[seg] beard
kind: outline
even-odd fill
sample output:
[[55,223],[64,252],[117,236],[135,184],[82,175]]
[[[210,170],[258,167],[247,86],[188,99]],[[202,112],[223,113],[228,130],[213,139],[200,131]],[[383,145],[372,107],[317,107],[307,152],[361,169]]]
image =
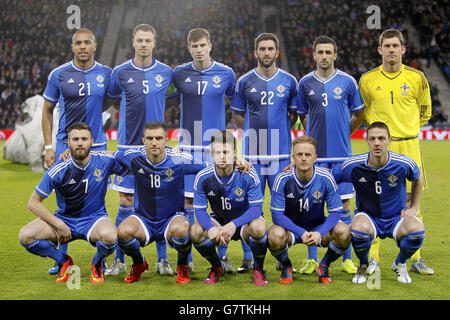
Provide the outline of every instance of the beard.
[[266,68],[270,67],[271,66],[275,63],[276,57],[273,58],[268,61],[270,62],[265,62],[263,58],[257,57],[259,58],[257,58],[260,65]]
[[72,156],[74,160],[78,161],[82,161],[86,159],[89,155],[90,151],[90,147],[89,147],[81,152],[79,151],[75,148],[70,147],[70,151]]

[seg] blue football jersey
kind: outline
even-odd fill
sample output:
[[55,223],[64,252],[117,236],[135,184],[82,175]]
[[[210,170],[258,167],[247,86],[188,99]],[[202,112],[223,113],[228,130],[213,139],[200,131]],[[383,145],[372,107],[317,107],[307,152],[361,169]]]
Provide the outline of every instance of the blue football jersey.
[[111,99],[120,99],[118,135],[118,148],[124,148],[142,146],[143,129],[145,124],[151,121],[157,121],[164,122],[166,92],[172,82],[172,71],[169,66],[154,59],[149,67],[143,68],[136,66],[132,59],[114,68],[111,76],[111,80],[108,94]]
[[299,181],[295,172],[280,173],[277,177],[271,192],[271,211],[275,214],[283,214],[289,218],[294,224],[309,231],[324,223],[326,219],[324,211],[325,202],[329,213],[343,211],[343,206],[339,194],[337,185],[332,175],[328,170],[315,166],[312,178],[306,184]]
[[85,122],[90,126],[92,133],[94,142],[94,146],[106,145],[107,140],[103,129],[102,112],[102,106],[107,93],[110,81],[111,68],[102,65],[95,61],[93,66],[86,70],[78,69],[72,60],[54,69],[49,75],[47,85],[43,95],[44,99],[54,104],[59,103],[59,122],[58,131],[56,137],[58,141],[67,141],[68,136],[65,128],[76,122]]
[[146,155],[145,147],[138,149],[130,149],[126,151],[119,151],[114,154],[120,163],[128,168],[134,175],[135,179],[134,208],[134,212],[150,220],[157,221],[165,219],[173,215],[177,212],[184,212],[184,175],[189,174],[196,174],[207,166],[204,164],[192,164],[192,156],[186,154],[174,152],[171,148],[166,148],[166,156],[161,162],[154,164],[149,161]]
[[68,161],[59,160],[45,173],[40,183],[36,186],[35,191],[42,197],[47,198],[54,189],[55,191],[58,209],[54,213],[71,218],[80,218],[106,212],[105,203],[105,198],[109,176],[113,174],[123,175],[129,170],[124,167],[112,156],[101,152],[91,151],[91,157],[89,162],[84,167],[80,167],[71,157]]
[[242,144],[242,155],[247,160],[268,160],[289,159],[291,154],[291,129],[288,115],[288,111],[297,111],[295,100],[298,85],[295,77],[283,70],[279,68],[271,78],[267,79],[258,74],[255,69],[252,70],[240,77],[237,82],[231,108],[234,112],[241,113],[245,113],[244,130]]
[[297,112],[299,116],[308,115],[306,134],[317,140],[317,154],[319,158],[344,158],[350,156],[352,152],[350,138],[350,124],[351,112],[357,112],[364,109],[364,105],[358,89],[358,85],[353,77],[342,71],[336,69],[335,73],[328,79],[324,81],[320,79],[312,72],[302,78],[299,83],[299,87],[297,97]]
[[179,142],[180,148],[185,150],[202,149],[210,144],[210,140],[217,130],[224,130],[226,126],[225,105],[225,97],[231,98],[234,91],[236,78],[233,70],[230,67],[212,60],[212,64],[209,68],[202,70],[196,69],[192,61],[174,68],[174,83],[180,95],[181,105],[180,135]]
[[358,155],[351,157],[333,170],[333,174],[337,181],[347,181],[353,184],[356,191],[356,204],[357,210],[379,218],[389,218],[400,215],[401,211],[405,206],[407,194],[406,189],[406,178],[410,181],[416,180],[420,174],[420,170],[415,162],[407,156],[399,154],[389,151],[389,160],[382,168],[374,168],[368,164],[369,153]]
[[194,183],[194,209],[206,209],[209,203],[212,210],[215,216],[219,217],[221,221],[227,223],[241,216],[247,211],[250,206],[261,206],[263,202],[263,197],[258,176],[256,172],[252,170],[247,174],[242,175],[236,167],[229,177],[223,178],[218,176],[214,163],[198,173]]

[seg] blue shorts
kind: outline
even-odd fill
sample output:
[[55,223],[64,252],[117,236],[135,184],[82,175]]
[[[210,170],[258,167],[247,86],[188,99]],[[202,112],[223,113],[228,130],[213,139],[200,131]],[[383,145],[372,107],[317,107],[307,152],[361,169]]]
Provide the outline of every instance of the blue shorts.
[[359,215],[363,215],[367,217],[370,221],[374,230],[374,234],[372,242],[378,237],[381,239],[385,239],[387,237],[392,238],[398,245],[397,236],[397,232],[399,227],[403,220],[400,215],[390,218],[385,219],[376,217],[373,217],[368,214],[364,212],[359,212],[353,217],[355,218]]
[[110,220],[108,216],[106,211],[90,216],[78,218],[72,218],[56,214],[55,215],[58,219],[62,220],[70,229],[72,237],[70,241],[77,240],[81,239],[87,241],[94,246],[96,244],[90,241],[90,236],[97,222],[104,219]]
[[133,213],[130,217],[136,218],[140,223],[144,230],[145,234],[145,241],[144,246],[148,245],[154,241],[166,240],[167,244],[171,243],[167,237],[168,227],[171,221],[177,216],[182,216],[188,220],[188,218],[184,212],[178,212],[174,214],[174,215],[162,220],[154,221],[150,221],[152,220],[146,218],[141,215]]
[[[201,163],[203,162],[212,163],[214,162],[212,157],[210,148],[205,149],[201,150],[185,150],[181,148],[180,148],[183,152],[184,153],[189,154],[193,156],[194,163]],[[194,188],[193,188],[196,175],[185,175],[184,178],[184,192],[185,198],[193,198],[194,196]]]
[[276,177],[283,169],[291,164],[290,159],[281,159],[277,160],[263,161],[259,160],[255,162],[251,162],[254,167],[258,175],[261,185],[262,194],[264,195],[266,186],[266,179],[271,191],[273,184]]
[[[338,184],[338,188],[341,200],[344,200],[354,198],[356,193],[352,183],[347,182],[343,182]],[[330,162],[319,162],[321,163],[317,163],[317,166],[325,168],[327,168],[331,171],[334,167],[342,165],[340,164],[342,163]]]

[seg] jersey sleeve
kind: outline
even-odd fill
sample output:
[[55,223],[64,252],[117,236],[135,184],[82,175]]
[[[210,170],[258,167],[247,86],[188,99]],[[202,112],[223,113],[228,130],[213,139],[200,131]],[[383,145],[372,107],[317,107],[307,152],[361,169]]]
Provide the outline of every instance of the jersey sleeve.
[[206,195],[204,191],[202,182],[203,180],[198,177],[196,177],[193,188],[194,190],[194,194],[193,205],[194,209],[204,209],[206,210],[208,204]]
[[51,177],[49,176],[48,172],[50,172],[50,168],[44,175],[40,182],[39,183],[35,188],[35,190],[41,197],[46,198],[49,196],[54,189],[55,188],[55,184]]
[[272,213],[284,214],[285,208],[285,196],[283,190],[284,186],[284,182],[277,183],[278,177],[275,180],[273,187],[271,190],[271,202],[270,209]]
[[309,105],[306,99],[303,88],[303,83],[304,82],[300,81],[297,92],[296,100],[297,108],[297,114],[301,116],[303,116],[309,113]]
[[116,157],[112,157],[111,160],[110,168],[111,174],[116,174],[122,176],[126,175],[129,171],[128,167],[123,165]]
[[424,75],[421,75],[421,80],[422,82],[419,91],[418,95],[417,104],[419,106],[420,116],[420,127],[423,127],[428,121],[431,117],[432,109],[431,95],[429,85],[427,80]]
[[287,102],[288,110],[291,111],[297,111],[297,99],[298,85],[297,81],[293,76],[291,79],[291,89],[289,93],[288,101]]
[[412,159],[408,157],[407,160],[409,165],[407,165],[406,170],[406,179],[408,179],[410,181],[414,181],[418,179],[420,175],[420,170],[415,161]]
[[365,114],[365,119],[369,124],[370,120],[371,119],[368,119],[369,114],[368,109],[370,109],[371,105],[371,96],[369,91],[367,87],[366,81],[366,77],[362,76],[360,80],[359,87],[359,91],[362,99],[365,106],[366,111]]
[[264,198],[261,189],[261,184],[257,174],[256,171],[253,170],[252,169],[248,175],[249,182],[248,195],[248,200],[249,206],[260,206],[263,204]]
[[225,96],[230,99],[232,99],[233,95],[235,90],[236,78],[234,71],[230,70],[229,71],[229,79],[227,87],[225,92]]
[[122,88],[120,85],[119,78],[118,73],[119,75],[119,69],[116,68],[112,71],[108,90],[108,96],[112,99],[120,99],[121,97],[122,92]]
[[326,203],[328,212],[339,212],[343,210],[343,205],[338,191],[338,187],[336,182],[332,175],[330,174],[326,180],[327,181],[326,190]]
[[43,94],[43,98],[48,101],[54,104],[58,102],[60,94],[60,91],[58,83],[58,77],[59,73],[55,72],[51,72],[49,75],[46,88]]
[[128,157],[126,156],[124,151],[118,151],[114,153],[114,157],[116,160],[119,166],[124,167],[130,170],[131,170],[131,163]]
[[244,93],[245,85],[244,81],[240,80],[239,79],[236,85],[232,100],[231,109],[233,111],[237,113],[241,113],[241,114],[245,113],[246,109],[246,103]]
[[365,106],[358,88],[358,86],[356,82],[353,78],[351,78],[349,86],[348,102],[349,108],[351,112],[358,112],[364,109]]

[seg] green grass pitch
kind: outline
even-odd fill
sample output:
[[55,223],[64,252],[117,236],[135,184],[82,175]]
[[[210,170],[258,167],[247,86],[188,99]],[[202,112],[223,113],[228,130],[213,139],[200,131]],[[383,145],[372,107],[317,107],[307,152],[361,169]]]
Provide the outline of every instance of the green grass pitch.
[[[448,165],[450,150],[448,141],[423,141],[422,146],[429,185],[429,189],[423,192],[421,207],[426,228],[426,238],[422,247],[422,255],[428,264],[436,270],[436,275],[424,276],[411,272],[412,284],[397,283],[395,274],[389,269],[397,253],[397,248],[391,239],[382,240],[380,257],[381,261],[381,272],[378,281],[372,281],[372,286],[351,284],[352,276],[344,273],[340,270],[341,260],[336,261],[331,267],[330,272],[333,282],[328,285],[319,284],[316,275],[307,276],[294,274],[294,283],[288,286],[279,284],[279,271],[275,270],[275,260],[268,251],[265,263],[269,282],[267,287],[254,287],[251,274],[228,274],[216,285],[206,286],[203,282],[207,275],[208,263],[193,249],[195,271],[191,274],[192,282],[186,285],[176,285],[175,276],[160,276],[155,273],[156,253],[155,245],[151,244],[142,250],[150,265],[149,271],[144,274],[139,282],[129,285],[123,283],[124,275],[106,277],[105,283],[101,285],[94,285],[89,282],[90,262],[96,250],[83,241],[76,241],[69,244],[69,253],[80,270],[81,280],[78,288],[70,288],[65,284],[55,284],[55,276],[47,275],[47,270],[54,262],[50,259],[45,259],[28,253],[18,242],[18,233],[21,227],[36,217],[26,209],[27,201],[35,185],[40,181],[42,174],[29,172],[28,166],[18,165],[4,160],[0,150],[0,212],[1,216],[0,233],[0,278],[2,282],[0,293],[0,299],[12,300],[21,299],[53,300],[70,299],[90,300],[95,299],[118,299],[137,300],[146,299],[193,300],[220,299],[235,300],[246,299],[257,300],[378,299],[404,299],[408,300],[421,299],[429,300],[440,299],[449,299],[450,275],[450,239],[448,229],[447,211],[450,206],[450,172]],[[298,270],[307,255],[306,246],[298,245],[291,248],[289,254],[294,265]],[[242,250],[239,242],[232,242],[229,247],[228,254],[233,266],[238,267],[242,259]],[[118,192],[108,191],[106,201],[108,211],[113,221],[117,213],[118,203]],[[355,154],[367,151],[366,142],[353,140],[353,149]],[[270,195],[266,188],[266,198],[264,204],[264,214],[270,225],[271,221],[269,209]],[[174,268],[176,262],[176,251],[168,247],[168,258]],[[56,209],[54,192],[44,203],[52,210]],[[109,142],[109,148],[114,149],[117,143]],[[319,249],[319,259],[324,255],[324,249]],[[0,149],[3,150],[4,141],[0,141]],[[131,260],[127,257],[127,265],[131,265]],[[112,262],[113,257],[109,256],[108,263]],[[358,260],[353,252],[354,261]]]

